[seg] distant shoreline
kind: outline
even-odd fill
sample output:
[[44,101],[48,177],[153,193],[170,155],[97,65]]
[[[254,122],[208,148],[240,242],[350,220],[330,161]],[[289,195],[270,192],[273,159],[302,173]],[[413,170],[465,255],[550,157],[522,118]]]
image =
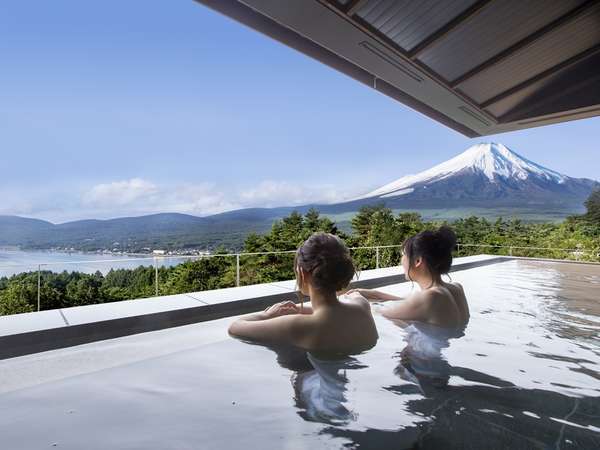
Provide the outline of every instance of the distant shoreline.
[[202,255],[177,255],[167,254],[163,255],[143,254],[110,253],[73,251],[61,251],[56,249],[36,250],[18,249],[14,247],[0,247],[0,278],[9,277],[20,273],[35,272],[39,270],[56,272],[71,272],[94,273],[98,271],[104,274],[111,270],[124,269],[132,270],[140,266],[151,266],[156,265],[170,267],[193,259],[202,257]]
[[122,252],[100,251],[71,250],[64,249],[50,248],[43,249],[41,248],[24,248],[16,246],[0,246],[0,252],[12,252],[35,253],[58,253],[62,254],[95,255],[122,256],[143,257],[141,256],[147,257],[156,256],[151,253],[136,253]]
[[197,252],[181,250],[181,253],[171,253],[157,254],[153,253],[117,252],[106,250],[87,251],[83,250],[55,248],[24,248],[17,246],[0,246],[0,252],[12,252],[35,253],[52,253],[86,255],[100,255],[126,257],[145,258],[155,257],[159,258],[180,257],[205,256],[209,254],[208,252]]

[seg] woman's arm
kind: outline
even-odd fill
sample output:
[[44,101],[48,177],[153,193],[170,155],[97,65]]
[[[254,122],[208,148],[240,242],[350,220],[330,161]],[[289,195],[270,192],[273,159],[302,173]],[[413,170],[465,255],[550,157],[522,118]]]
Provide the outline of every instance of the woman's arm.
[[346,294],[358,293],[370,301],[379,301],[377,302],[388,301],[400,300],[403,298],[398,296],[371,289],[364,289],[358,288],[360,289],[352,289],[346,292]]
[[299,314],[299,308],[292,302],[282,302],[272,306],[261,312],[247,315],[238,319],[229,326],[229,334],[236,337],[265,342],[273,342],[293,344],[297,344],[301,341],[306,325],[305,321],[306,317]]
[[430,319],[431,303],[431,296],[427,293],[419,292],[412,295],[402,302],[382,308],[381,312],[383,316],[390,319],[409,320],[416,320],[426,322]]

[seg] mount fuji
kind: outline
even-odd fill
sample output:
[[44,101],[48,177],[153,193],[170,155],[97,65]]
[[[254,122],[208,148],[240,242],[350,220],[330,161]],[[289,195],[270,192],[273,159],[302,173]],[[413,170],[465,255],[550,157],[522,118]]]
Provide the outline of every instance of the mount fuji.
[[594,180],[573,178],[542,166],[529,160],[499,143],[480,143],[469,148],[458,156],[415,175],[407,175],[350,201],[336,205],[338,207],[378,202],[392,208],[446,208],[472,206],[482,207],[555,208],[571,210],[575,213],[582,210],[584,201],[595,187],[600,187],[600,183]]

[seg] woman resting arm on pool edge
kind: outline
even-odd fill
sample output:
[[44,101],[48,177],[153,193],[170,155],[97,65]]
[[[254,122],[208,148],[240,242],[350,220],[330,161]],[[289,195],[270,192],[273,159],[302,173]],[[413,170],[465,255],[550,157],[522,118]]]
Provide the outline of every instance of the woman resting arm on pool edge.
[[338,299],[337,292],[343,291],[354,277],[355,269],[347,247],[338,237],[327,233],[315,233],[297,250],[294,265],[299,291],[310,298],[311,307],[303,308],[291,301],[278,303],[261,312],[245,316],[235,321],[229,328],[229,333],[236,337],[265,342],[292,344],[310,351],[327,351],[343,353],[352,353],[368,349],[376,343],[378,337],[368,301],[360,295],[349,296],[343,301]]
[[458,283],[450,283],[442,281],[442,275],[447,274],[451,268],[452,260],[452,251],[456,244],[456,236],[452,229],[443,225],[438,231],[427,230],[407,239],[403,245],[402,264],[406,278],[417,283],[422,291],[409,295],[406,299],[374,290],[366,289],[357,289],[352,291],[360,294],[372,301],[403,300],[383,309],[382,314],[390,319],[413,320],[425,322],[444,327],[465,326],[469,319],[469,308],[462,286]]

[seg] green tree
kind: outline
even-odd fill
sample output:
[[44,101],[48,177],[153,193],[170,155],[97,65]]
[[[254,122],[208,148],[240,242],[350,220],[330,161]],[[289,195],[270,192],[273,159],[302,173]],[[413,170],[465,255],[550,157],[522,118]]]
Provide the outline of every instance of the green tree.
[[[148,266],[140,266],[133,270],[125,269],[110,270],[104,278],[101,288],[101,296],[109,299],[116,300],[120,300],[150,297],[155,295],[155,271],[154,267]],[[161,272],[164,272],[165,268],[161,268]]]
[[30,312],[35,311],[30,301],[30,292],[26,287],[21,284],[15,283],[9,285],[0,292],[0,315],[6,315]]
[[240,262],[241,284],[263,283],[294,278],[293,264],[295,251],[314,232],[326,232],[338,235],[343,239],[347,239],[346,235],[340,231],[335,223],[329,218],[320,216],[319,212],[313,208],[308,211],[304,216],[295,211],[288,216],[273,223],[271,231],[265,235],[249,234],[244,245],[244,253],[283,252],[290,252],[286,254],[271,254],[242,256]]
[[356,215],[352,218],[351,223],[354,238],[356,242],[366,242],[369,237],[369,234],[372,227],[372,217],[377,212],[387,213],[391,214],[391,210],[387,208],[382,204],[371,206],[364,206],[360,208]]
[[[183,263],[171,268],[166,274],[166,281],[160,285],[160,295],[176,294],[193,292],[231,287],[235,284],[234,264],[235,258],[227,256],[214,256],[210,257],[204,257],[198,260]],[[218,254],[222,255],[226,254],[220,249]]]
[[587,210],[585,217],[589,220],[600,226],[600,188],[593,191],[585,202],[585,206]]
[[[401,213],[394,217],[392,210],[381,205],[362,207],[352,220],[353,237],[352,242],[353,246],[365,246],[369,247],[384,246],[399,246],[409,237],[425,229],[427,225],[422,220],[421,216],[416,213]],[[353,252],[353,256],[358,267],[362,269],[374,268],[376,264],[376,250],[370,249],[358,249]],[[384,248],[379,251],[380,266],[396,265],[400,263],[401,249],[397,248]]]
[[96,276],[84,274],[71,280],[66,286],[66,299],[69,305],[76,306],[86,305],[99,303],[103,303],[105,299],[101,290],[103,278]]

